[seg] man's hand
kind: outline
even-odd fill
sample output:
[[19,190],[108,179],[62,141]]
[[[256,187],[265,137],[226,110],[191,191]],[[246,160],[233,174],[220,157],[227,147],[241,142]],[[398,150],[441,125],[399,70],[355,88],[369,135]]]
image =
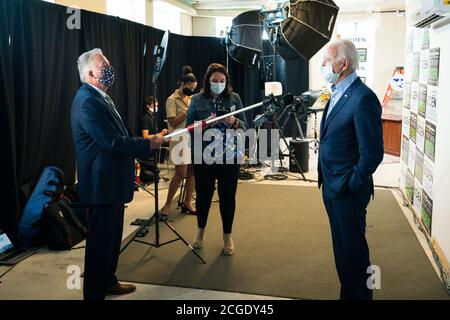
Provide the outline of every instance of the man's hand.
[[160,133],[160,135],[165,136],[170,132],[166,129],[163,129]]
[[161,146],[165,141],[165,139],[163,135],[159,134],[155,135],[153,135],[148,137],[148,138],[150,141],[151,145],[151,149],[157,149],[161,147]]

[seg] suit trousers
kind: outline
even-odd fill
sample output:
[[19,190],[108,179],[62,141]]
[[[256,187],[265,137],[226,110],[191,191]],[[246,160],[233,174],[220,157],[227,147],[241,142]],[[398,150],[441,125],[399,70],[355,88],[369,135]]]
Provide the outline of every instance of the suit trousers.
[[109,287],[114,286],[118,283],[115,273],[117,268],[122,237],[124,218],[124,203],[118,203],[113,205],[89,207],[87,214],[87,221],[88,231],[86,243],[85,256],[84,282],[83,291],[85,300],[104,300],[105,296],[105,289]]
[[373,294],[367,283],[370,275],[368,269],[371,264],[370,260],[369,249],[365,236],[366,228],[366,209],[370,199],[370,192],[363,191],[365,193],[355,193],[347,192],[342,198],[336,199],[331,199],[326,196],[326,192],[322,193],[324,203],[329,219],[331,230],[334,255],[336,268],[341,285],[340,298],[344,300],[372,300]]

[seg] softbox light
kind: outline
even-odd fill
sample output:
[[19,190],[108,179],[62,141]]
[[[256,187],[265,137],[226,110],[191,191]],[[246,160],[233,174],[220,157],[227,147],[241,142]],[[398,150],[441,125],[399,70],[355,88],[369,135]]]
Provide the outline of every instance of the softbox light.
[[242,13],[233,19],[229,37],[229,53],[232,58],[238,62],[248,67],[257,67],[262,50],[262,44],[261,39],[263,26],[260,18],[259,11],[255,10]]
[[280,23],[281,32],[278,45],[278,52],[285,60],[301,57],[308,60],[316,54],[331,38],[339,8],[332,0],[291,0],[288,9],[288,17]]

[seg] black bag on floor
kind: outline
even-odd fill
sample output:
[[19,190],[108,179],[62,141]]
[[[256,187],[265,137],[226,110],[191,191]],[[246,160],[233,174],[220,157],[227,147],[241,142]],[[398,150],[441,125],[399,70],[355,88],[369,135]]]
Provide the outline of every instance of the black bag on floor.
[[75,245],[85,239],[86,235],[86,228],[81,223],[67,202],[61,200],[55,203],[52,203],[46,206],[42,219],[43,225],[43,230],[45,235],[48,248],[52,250],[70,250]]
[[87,227],[87,212],[86,208],[80,201],[79,195],[78,192],[78,184],[72,184],[66,186],[63,193],[63,198],[68,204],[84,227]]

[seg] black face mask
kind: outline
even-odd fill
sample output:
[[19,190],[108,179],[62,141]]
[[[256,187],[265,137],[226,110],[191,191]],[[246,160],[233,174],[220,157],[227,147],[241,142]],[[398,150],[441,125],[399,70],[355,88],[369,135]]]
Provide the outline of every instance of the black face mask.
[[188,88],[184,88],[182,91],[184,95],[188,96],[192,96],[194,93],[193,91]]

